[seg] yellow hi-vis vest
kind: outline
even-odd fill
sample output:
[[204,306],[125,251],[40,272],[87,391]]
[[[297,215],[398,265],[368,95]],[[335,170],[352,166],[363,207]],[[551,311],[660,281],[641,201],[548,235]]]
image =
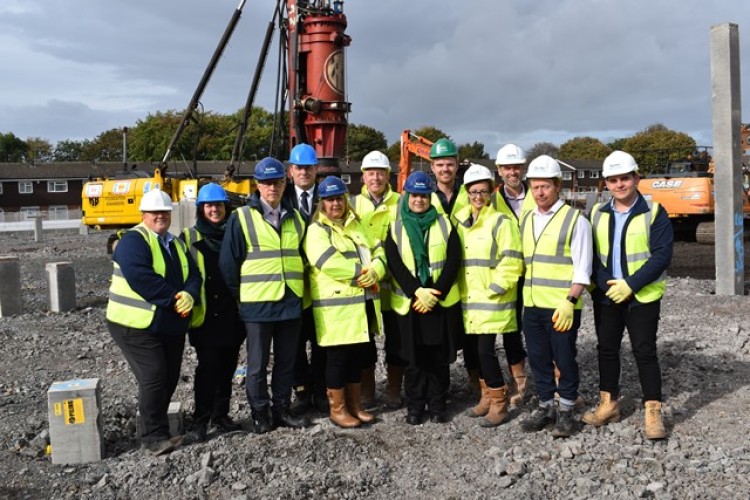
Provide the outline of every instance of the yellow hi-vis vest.
[[191,228],[186,228],[183,233],[186,245],[198,267],[201,275],[203,279],[201,287],[201,303],[197,304],[193,307],[191,320],[189,328],[198,328],[204,323],[206,311],[205,307],[206,301],[205,283],[207,278],[206,275],[204,259],[202,252],[195,247],[194,243],[203,239],[202,234],[193,227]]
[[505,199],[499,191],[493,192],[491,196],[491,204],[497,211],[506,215],[520,225],[520,221],[524,218],[525,214],[536,209],[536,203],[529,189],[525,189],[525,197],[522,203],[520,216],[516,217],[515,213],[511,207],[508,204]]
[[463,272],[460,276],[459,282],[465,330],[467,334],[496,334],[518,331],[516,316],[517,283],[523,271],[523,259],[518,228],[513,220],[489,206],[482,208],[476,220],[471,223],[472,207],[467,205],[455,215],[459,223],[457,227],[463,248]]
[[304,234],[305,223],[300,214],[295,210],[291,217],[283,218],[280,233],[267,222],[260,211],[246,206],[237,209],[237,215],[245,238],[247,251],[245,259],[240,268],[240,303],[279,301],[284,297],[286,285],[297,297],[302,297],[304,290],[304,267],[300,247]]
[[[438,216],[429,229],[427,241],[427,250],[433,283],[437,283],[446,261],[448,241],[452,227],[448,217],[444,214]],[[391,227],[391,235],[398,248],[402,261],[413,276],[417,277],[416,265],[414,256],[403,221],[399,214]],[[391,307],[398,314],[404,316],[410,311],[411,299],[407,297],[395,279],[391,278],[393,292],[391,296]],[[457,283],[454,283],[449,292],[438,304],[445,308],[452,306],[460,301],[460,294]]]
[[[555,309],[561,301],[565,300],[571,287],[574,271],[571,249],[572,236],[580,211],[567,205],[562,205],[549,221],[536,242],[534,236],[534,221],[533,212],[526,213],[521,223],[524,261],[526,265],[525,280],[523,295],[524,306]],[[581,309],[584,302],[580,296],[575,309]]]
[[469,205],[469,199],[468,194],[464,186],[462,185],[454,196],[457,196],[450,214],[446,214],[443,208],[437,193],[433,193],[431,196],[431,203],[441,215],[448,215],[452,224],[455,226],[458,222],[456,218],[456,214],[465,207]]
[[[636,215],[630,220],[625,233],[625,249],[628,274],[632,275],[645,264],[650,257],[650,237],[651,227],[661,206],[658,202],[648,201],[649,211]],[[603,266],[607,268],[607,261],[610,251],[610,213],[600,211],[601,204],[596,204],[591,212],[591,220],[593,228],[595,258],[599,259]],[[648,284],[641,289],[634,293],[636,300],[641,303],[647,303],[659,300],[664,294],[666,287],[666,271],[656,280]]]
[[[113,322],[130,328],[145,329],[149,327],[153,321],[157,306],[148,302],[132,289],[123,275],[119,265],[115,261],[109,294],[109,299],[105,318]],[[131,229],[141,235],[148,243],[152,256],[152,266],[155,273],[162,277],[166,277],[166,265],[157,235],[141,224]],[[187,250],[183,242],[178,239],[173,239],[181,266],[183,281],[187,280],[189,273],[188,261],[186,256]]]
[[[372,240],[354,213],[350,211],[347,219],[342,226],[334,223],[320,212],[319,218],[308,226],[303,249],[309,261],[310,289],[317,339],[320,346],[342,345],[369,342],[370,332],[380,333],[382,329],[380,302],[378,295],[359,287],[357,281],[363,267],[367,266],[374,269],[380,280],[385,274],[386,266],[383,245]],[[377,325],[369,324],[365,305],[368,298],[373,300]]]
[[[400,195],[388,187],[381,203],[376,207],[370,199],[366,186],[363,186],[360,194],[350,197],[350,205],[360,220],[364,228],[369,231],[370,238],[379,242],[384,243],[390,223],[395,219],[397,210],[399,203]],[[390,279],[384,279],[380,284],[380,295],[381,307],[383,311],[387,311],[391,310],[391,300]]]

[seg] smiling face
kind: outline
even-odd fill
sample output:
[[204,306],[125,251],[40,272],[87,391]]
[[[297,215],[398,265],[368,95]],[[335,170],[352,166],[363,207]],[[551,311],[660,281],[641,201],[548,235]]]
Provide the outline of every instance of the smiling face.
[[478,181],[466,186],[467,193],[474,213],[478,213],[481,209],[489,203],[492,186],[490,181]]
[[209,221],[217,224],[223,221],[226,215],[226,207],[225,203],[221,202],[211,202],[202,204],[202,212],[204,217]]
[[530,188],[535,201],[539,210],[543,213],[547,211],[556,203],[559,198],[560,186],[560,180],[555,178],[556,179],[530,179]]
[[145,226],[156,233],[161,236],[165,236],[168,231],[171,224],[171,211],[150,211],[142,213],[142,219]]
[[498,173],[503,180],[506,186],[513,192],[520,192],[523,177],[525,169],[523,164],[512,164],[510,165],[497,165],[497,169]]
[[615,205],[620,208],[626,209],[633,205],[637,197],[637,188],[640,178],[637,174],[631,172],[626,174],[611,176],[606,178],[605,181],[607,188],[611,193],[615,201]]
[[332,196],[321,199],[321,205],[320,209],[329,219],[337,221],[343,219],[346,214],[347,202],[344,196]]
[[446,157],[444,158],[437,158],[432,161],[431,166],[432,171],[438,183],[438,184],[451,186],[455,181],[458,170],[458,165],[457,158],[453,157]]
[[431,194],[422,194],[410,193],[408,200],[408,206],[411,211],[415,213],[424,213],[430,208],[431,204]]
[[261,199],[274,209],[278,207],[281,201],[281,197],[286,183],[285,179],[275,179],[273,180],[267,180],[257,181],[257,186]]
[[389,172],[387,169],[377,168],[369,168],[363,170],[363,181],[370,195],[377,197],[381,197],[386,191],[388,184],[388,176]]

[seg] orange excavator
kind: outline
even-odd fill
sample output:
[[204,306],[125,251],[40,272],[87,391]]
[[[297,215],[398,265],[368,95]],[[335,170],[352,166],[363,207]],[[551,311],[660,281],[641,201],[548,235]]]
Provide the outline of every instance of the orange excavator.
[[433,142],[421,136],[413,134],[407,129],[402,132],[401,137],[401,143],[399,169],[397,184],[397,191],[402,192],[405,181],[412,170],[412,159],[417,156],[423,159],[430,160],[430,149]]

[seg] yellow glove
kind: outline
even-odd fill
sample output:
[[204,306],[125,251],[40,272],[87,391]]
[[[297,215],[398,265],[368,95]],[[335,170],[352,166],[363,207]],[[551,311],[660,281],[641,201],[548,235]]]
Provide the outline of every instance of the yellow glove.
[[425,314],[432,311],[432,308],[429,307],[425,304],[417,297],[415,297],[412,307],[416,312],[423,314]]
[[376,285],[378,281],[378,277],[376,271],[372,268],[363,268],[360,276],[357,280],[357,284],[362,288],[368,288]]
[[189,314],[192,309],[194,305],[194,299],[188,292],[183,290],[179,292],[175,295],[176,302],[174,306],[176,312],[185,317]]
[[623,302],[627,299],[633,294],[632,290],[629,286],[624,279],[616,279],[607,281],[607,284],[611,286],[606,293],[606,296],[611,299],[614,303],[619,304]]
[[575,305],[566,299],[559,303],[552,316],[553,326],[554,329],[559,332],[567,332],[573,325]]
[[425,288],[419,287],[415,292],[415,296],[418,300],[431,311],[438,302],[438,296],[442,293],[435,289],[429,288]]

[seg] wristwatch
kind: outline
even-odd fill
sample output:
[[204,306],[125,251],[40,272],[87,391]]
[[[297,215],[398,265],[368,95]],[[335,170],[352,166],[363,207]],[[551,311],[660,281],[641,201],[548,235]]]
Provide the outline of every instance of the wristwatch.
[[566,296],[566,300],[574,304],[577,304],[579,298],[571,295]]

